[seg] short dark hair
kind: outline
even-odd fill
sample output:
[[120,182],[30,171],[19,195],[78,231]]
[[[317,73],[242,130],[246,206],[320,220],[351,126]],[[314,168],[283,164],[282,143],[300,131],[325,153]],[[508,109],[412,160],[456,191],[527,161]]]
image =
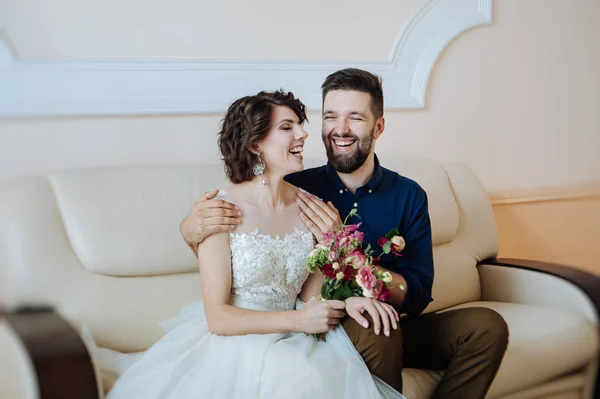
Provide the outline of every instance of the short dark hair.
[[254,176],[253,167],[258,161],[258,157],[248,149],[249,145],[255,144],[265,138],[271,125],[271,115],[275,106],[287,106],[294,112],[302,123],[307,119],[305,105],[290,92],[279,91],[270,92],[261,91],[256,95],[243,97],[232,103],[221,122],[221,128],[218,134],[218,146],[224,162],[225,170],[228,179],[234,184],[252,180]]
[[380,118],[383,114],[384,106],[382,81],[380,77],[367,71],[355,68],[349,68],[335,71],[327,77],[322,85],[322,100],[324,101],[326,96],[330,91],[337,90],[358,91],[370,94],[371,98],[371,110],[376,119]]

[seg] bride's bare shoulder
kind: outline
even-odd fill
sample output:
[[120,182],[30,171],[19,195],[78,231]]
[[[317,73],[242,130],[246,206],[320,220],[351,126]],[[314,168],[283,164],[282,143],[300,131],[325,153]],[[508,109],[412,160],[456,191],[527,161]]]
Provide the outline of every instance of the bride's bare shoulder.
[[233,184],[224,189],[219,190],[219,196],[223,199],[237,204],[244,201],[245,195],[244,197],[243,188],[240,188],[238,184]]
[[304,191],[297,187],[287,182],[284,182],[285,195],[286,201],[289,204],[296,203],[296,200],[299,192]]
[[300,192],[313,197],[317,198],[321,199],[320,198],[309,192],[299,187],[298,187],[286,182],[290,187],[289,188],[290,196],[294,198],[296,198],[298,194]]

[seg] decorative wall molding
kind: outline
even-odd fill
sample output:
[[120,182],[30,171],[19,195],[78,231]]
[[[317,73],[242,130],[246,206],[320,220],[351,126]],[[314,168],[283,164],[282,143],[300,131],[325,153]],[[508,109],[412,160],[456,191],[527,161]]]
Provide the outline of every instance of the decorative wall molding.
[[600,200],[600,182],[568,186],[538,188],[508,191],[493,193],[489,193],[489,197],[490,201],[493,206],[529,203],[547,202],[554,201],[575,201],[595,198]]
[[6,37],[0,37],[0,118],[83,115],[195,114],[224,112],[234,99],[266,89],[271,90],[282,87],[293,92],[302,99],[310,110],[320,110],[320,84],[329,73],[345,67],[359,67],[378,74],[383,78],[387,110],[424,108],[427,85],[432,68],[443,49],[462,32],[492,22],[491,0],[428,0],[400,30],[387,62],[250,61],[224,61],[200,60],[187,62],[175,61],[58,62],[26,61],[19,60]]

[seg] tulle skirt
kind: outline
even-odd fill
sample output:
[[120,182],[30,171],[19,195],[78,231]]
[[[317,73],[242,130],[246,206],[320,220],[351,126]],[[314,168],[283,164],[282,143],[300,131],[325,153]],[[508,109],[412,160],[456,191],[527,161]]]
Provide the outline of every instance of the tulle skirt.
[[[208,328],[202,302],[197,302],[183,308],[179,316],[161,323],[167,333],[134,363],[128,366],[108,394],[108,399],[129,399],[244,398],[289,398],[334,399],[405,398],[384,382],[370,374],[365,364],[341,326],[328,333],[326,341],[318,341],[312,336],[302,333],[270,334],[235,336],[222,336],[211,333]],[[237,306],[255,310],[266,310],[252,304],[236,303]]]

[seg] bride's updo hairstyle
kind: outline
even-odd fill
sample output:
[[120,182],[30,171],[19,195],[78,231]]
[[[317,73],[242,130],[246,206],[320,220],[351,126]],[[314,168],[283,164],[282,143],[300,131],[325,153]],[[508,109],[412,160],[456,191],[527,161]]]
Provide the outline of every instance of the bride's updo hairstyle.
[[228,179],[234,184],[252,180],[253,176],[253,166],[258,163],[258,156],[251,152],[248,148],[264,139],[270,129],[272,110],[277,106],[287,106],[294,112],[302,123],[307,119],[305,105],[290,92],[280,91],[271,92],[261,92],[256,95],[243,97],[231,104],[222,121],[220,130],[218,134],[218,146],[224,162],[225,170]]

